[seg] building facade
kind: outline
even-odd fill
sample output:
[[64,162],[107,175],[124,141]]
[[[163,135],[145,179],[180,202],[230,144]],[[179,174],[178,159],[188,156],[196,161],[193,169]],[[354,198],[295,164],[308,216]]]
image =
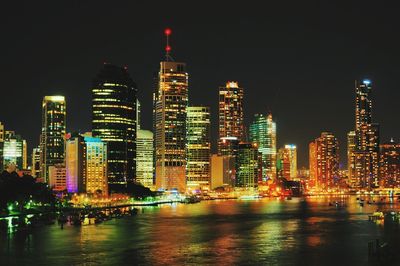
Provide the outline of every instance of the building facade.
[[276,162],[277,158],[276,147],[276,123],[272,119],[272,115],[255,114],[254,119],[250,127],[249,134],[251,143],[256,143],[258,150],[262,155],[262,175],[264,181],[269,179],[276,180]]
[[4,140],[2,143],[2,159],[3,159],[2,163],[5,168],[9,165],[13,164],[20,170],[27,169],[27,145],[26,140],[22,139],[21,135],[16,135],[14,131],[6,131]]
[[32,153],[31,161],[32,167],[32,176],[36,178],[40,178],[40,157],[41,153],[40,150],[40,146],[33,148]]
[[187,173],[187,187],[193,190],[210,190],[210,154],[211,150],[210,129],[210,111],[209,107],[202,107],[192,106],[187,108]]
[[322,132],[320,137],[311,142],[309,147],[310,149],[309,155],[310,169],[310,180],[316,189],[320,191],[327,191],[339,185],[339,143],[336,137],[332,133],[328,132]]
[[186,129],[188,98],[188,80],[189,76],[187,72],[185,63],[174,62],[170,61],[162,61],[160,64],[160,69],[158,74],[157,83],[153,97],[153,115],[154,121],[153,121],[155,136],[155,158],[156,180],[156,188],[162,190],[170,190],[175,189],[181,192],[186,192]]
[[109,64],[105,64],[96,77],[93,83],[92,90],[92,131],[93,137],[97,137],[107,143],[108,156],[108,182],[112,190],[125,185],[126,183],[135,181],[136,167],[135,159],[136,155],[137,105],[137,88],[135,83],[130,76],[126,67],[120,67]]
[[245,133],[243,109],[243,89],[239,87],[238,82],[227,82],[225,86],[219,88],[219,119],[218,123],[219,127],[218,152],[219,155],[229,155],[234,153],[228,149],[231,145],[229,143],[232,138],[237,143],[244,141]]
[[153,144],[153,133],[148,130],[143,130],[139,129],[137,135],[137,156],[136,160],[137,164],[136,169],[136,181],[146,187],[152,188],[154,184],[154,176],[153,159],[154,155]]
[[279,178],[284,178],[285,180],[292,181],[296,181],[297,179],[297,149],[296,145],[290,144],[288,145],[283,146],[285,147],[279,149],[278,156],[277,164],[278,174]]
[[61,164],[57,164],[55,165],[49,166],[49,185],[52,190],[58,192],[64,191],[67,189],[66,170],[65,165]]
[[64,96],[45,96],[42,103],[42,125],[40,146],[41,156],[40,162],[41,176],[43,182],[48,182],[48,167],[58,164],[63,164],[65,156],[65,142],[64,140],[66,132],[66,102]]
[[244,188],[249,189],[258,187],[258,180],[260,179],[262,170],[261,163],[261,157],[256,146],[251,143],[240,142],[238,149],[238,154],[236,158],[236,167],[235,188]]
[[381,181],[380,186],[387,188],[400,188],[400,143],[396,142],[392,139],[388,142],[380,145],[380,177]]

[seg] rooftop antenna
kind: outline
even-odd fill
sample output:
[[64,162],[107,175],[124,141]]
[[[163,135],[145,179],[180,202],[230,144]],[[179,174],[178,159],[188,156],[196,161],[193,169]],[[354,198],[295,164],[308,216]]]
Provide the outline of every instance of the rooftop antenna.
[[165,48],[166,54],[166,61],[174,61],[172,57],[170,56],[170,52],[172,48],[171,47],[169,44],[169,36],[170,36],[172,32],[170,28],[166,28],[164,31],[164,33],[166,37],[166,44]]

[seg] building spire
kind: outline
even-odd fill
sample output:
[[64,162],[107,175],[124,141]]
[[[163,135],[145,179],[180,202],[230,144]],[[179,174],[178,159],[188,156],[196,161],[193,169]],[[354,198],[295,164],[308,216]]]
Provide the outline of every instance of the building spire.
[[165,49],[166,53],[165,58],[166,56],[166,61],[174,61],[172,57],[170,56],[170,52],[172,48],[171,47],[169,44],[169,36],[170,36],[172,32],[170,28],[166,28],[164,31],[164,33],[166,37],[166,44]]

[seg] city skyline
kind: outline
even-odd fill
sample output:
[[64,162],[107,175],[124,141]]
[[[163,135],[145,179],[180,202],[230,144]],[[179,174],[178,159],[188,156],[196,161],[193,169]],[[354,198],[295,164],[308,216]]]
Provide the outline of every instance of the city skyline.
[[[173,56],[187,63],[190,78],[189,101],[194,105],[203,104],[211,107],[211,122],[214,126],[217,121],[217,107],[218,87],[223,86],[227,80],[237,80],[244,90],[244,105],[245,125],[248,126],[254,114],[271,111],[277,122],[278,148],[290,142],[298,146],[299,168],[308,165],[308,144],[323,131],[330,131],[338,137],[341,146],[340,155],[342,168],[346,163],[346,135],[354,126],[354,80],[367,77],[373,81],[374,120],[381,124],[381,142],[388,142],[392,136],[398,142],[399,126],[396,116],[395,100],[398,96],[396,58],[400,55],[394,49],[400,40],[390,34],[395,28],[390,16],[382,17],[382,11],[391,12],[388,7],[372,6],[364,2],[364,6],[350,5],[340,24],[334,16],[338,6],[320,5],[301,15],[296,15],[284,25],[267,26],[267,31],[271,34],[268,38],[259,34],[270,20],[276,19],[277,14],[267,19],[260,15],[253,18],[245,16],[229,26],[217,17],[219,7],[211,13],[211,22],[200,24],[197,15],[190,19],[187,26],[179,24],[185,16],[179,14],[162,16],[151,25],[131,29],[132,36],[140,36],[132,43],[128,38],[126,46],[119,41],[109,41],[105,44],[97,43],[83,55],[78,45],[67,46],[52,39],[51,44],[66,50],[65,55],[53,49],[43,50],[41,36],[66,22],[55,19],[53,25],[46,24],[47,18],[32,18],[29,14],[20,21],[6,19],[7,31],[18,28],[19,23],[31,18],[32,25],[26,32],[28,40],[13,47],[7,47],[23,37],[10,33],[10,43],[4,44],[11,52],[5,56],[5,65],[12,66],[4,80],[4,86],[9,88],[8,97],[2,97],[0,104],[1,121],[9,128],[19,133],[28,143],[28,151],[37,146],[40,132],[40,102],[43,95],[65,95],[68,108],[67,131],[90,131],[90,95],[91,79],[101,68],[104,61],[118,65],[127,65],[132,78],[138,85],[138,94],[143,106],[143,129],[151,129],[151,98],[153,75],[164,52],[163,28],[170,26],[173,32],[171,43]],[[322,20],[322,25],[331,27],[329,35],[306,19],[304,15],[313,11],[318,11],[333,19],[337,24]],[[343,25],[373,9],[376,15],[372,22],[363,21],[347,30]],[[14,112],[9,112],[10,105],[6,100],[22,94],[27,96],[18,103],[27,109],[19,108]],[[80,28],[59,38],[88,40],[92,33],[85,37]],[[91,13],[86,18],[81,11],[65,6],[66,10],[76,12],[78,23],[97,15]],[[16,84],[15,76],[21,74],[17,67],[20,62],[24,62],[25,78]],[[212,126],[212,148],[216,150],[216,131]],[[340,41],[347,43],[349,48],[335,48],[334,44]],[[113,36],[112,30],[114,23],[101,29]],[[105,13],[105,5],[99,3],[97,8]],[[317,44],[307,48],[307,44],[311,44],[314,36]],[[286,43],[292,39],[296,41],[279,48],[280,44]],[[350,34],[358,25],[361,29],[355,34]],[[349,14],[358,8],[354,19]],[[94,26],[89,23],[83,29],[89,29]],[[329,100],[322,97],[331,92]],[[365,42],[362,36],[372,36]],[[297,17],[302,23],[294,25]],[[223,40],[232,40],[227,46]],[[48,16],[62,15],[56,12]],[[240,39],[248,39],[252,42],[245,42]],[[160,15],[157,10],[152,16]],[[378,43],[385,43],[385,48]],[[18,50],[21,46],[27,49]],[[40,61],[36,56],[41,54]],[[296,35],[297,29],[301,34]],[[26,119],[28,112],[30,119]]]

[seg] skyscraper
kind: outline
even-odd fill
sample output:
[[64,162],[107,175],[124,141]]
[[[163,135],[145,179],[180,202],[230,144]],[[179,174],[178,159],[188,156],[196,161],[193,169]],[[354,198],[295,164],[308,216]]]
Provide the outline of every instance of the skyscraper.
[[244,140],[245,134],[244,130],[243,113],[243,89],[239,87],[238,82],[227,82],[225,87],[219,87],[219,128],[218,151],[218,155],[232,155],[230,149],[231,145],[228,143],[232,140],[238,143]]
[[400,188],[400,143],[396,143],[392,138],[389,142],[380,145],[380,173],[381,183],[383,187],[388,188]]
[[42,103],[42,126],[40,147],[41,153],[41,161],[40,165],[41,173],[41,177],[44,182],[48,182],[48,167],[51,166],[64,163],[65,147],[64,139],[66,132],[66,104],[64,96],[45,96]]
[[[353,146],[349,144],[348,151],[349,155],[348,159],[350,183],[357,188],[364,188],[371,189],[379,186],[379,124],[372,123],[372,100],[371,98],[372,84],[370,80],[365,79],[360,82],[356,80],[356,86],[355,90],[356,94],[355,105],[355,133],[348,136],[354,138],[354,150],[352,152]],[[353,141],[349,139],[348,141]]]
[[272,114],[267,115],[259,114],[255,114],[254,119],[250,127],[250,141],[257,144],[258,150],[262,155],[262,174],[263,178],[271,179],[276,180],[276,123],[272,119]]
[[27,169],[27,147],[26,140],[22,139],[21,135],[16,135],[14,131],[6,131],[9,132],[5,134],[5,138],[3,144],[3,152],[2,154],[4,167],[6,167],[10,164],[14,164],[20,170]]
[[277,166],[279,177],[288,180],[296,180],[297,178],[297,149],[296,145],[290,144],[288,145],[283,146],[285,147],[279,149],[278,155]]
[[192,106],[187,108],[187,187],[193,189],[210,190],[210,153],[211,149],[210,134],[210,111],[209,107],[204,107]]
[[156,180],[156,185],[157,189],[165,189],[167,190],[176,189],[181,192],[186,191],[186,124],[188,100],[188,75],[185,63],[174,62],[170,61],[161,61],[158,75],[157,86],[153,96],[154,102],[154,130],[155,134]]
[[137,153],[136,164],[137,162],[136,169],[136,181],[146,187],[152,188],[154,181],[153,154],[154,153],[153,146],[153,133],[148,130],[144,130],[140,129],[137,133]]
[[319,190],[326,191],[332,188],[336,185],[338,185],[339,169],[339,144],[337,139],[332,133],[328,132],[322,132],[320,137],[315,139],[314,141],[310,143],[310,151],[309,155],[310,169],[310,175],[311,183]]
[[128,182],[133,182],[135,179],[136,137],[137,124],[137,89],[136,85],[130,76],[126,68],[104,63],[104,66],[94,80],[92,90],[92,131],[93,137],[97,137],[107,143],[108,156],[108,182],[111,189],[124,185]]
[[33,148],[32,153],[31,164],[32,162],[32,175],[33,177],[40,178],[40,146]]
[[1,173],[4,169],[3,160],[3,155],[4,139],[4,126],[0,121],[0,171]]
[[100,190],[103,195],[108,195],[107,164],[107,143],[98,138],[93,137],[86,135],[76,135],[70,138],[66,142],[66,186],[69,193],[96,193]]
[[261,157],[255,144],[250,143],[240,142],[238,148],[238,154],[236,158],[236,172],[235,187],[246,188],[256,188],[258,185],[258,181],[261,174]]

